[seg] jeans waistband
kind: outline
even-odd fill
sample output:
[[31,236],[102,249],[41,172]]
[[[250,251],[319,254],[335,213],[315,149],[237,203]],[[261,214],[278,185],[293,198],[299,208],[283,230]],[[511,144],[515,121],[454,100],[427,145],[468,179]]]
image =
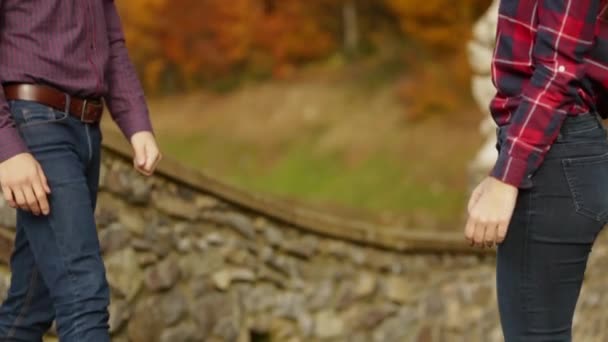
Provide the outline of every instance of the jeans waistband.
[[[601,118],[598,114],[590,113],[585,113],[574,116],[567,116],[561,126],[558,138],[563,138],[575,133],[577,134],[595,129],[605,129]],[[496,132],[499,143],[507,136],[508,126],[503,126],[501,127],[497,127]]]
[[598,128],[604,128],[602,120],[598,114],[594,113],[585,113],[574,116],[567,116],[562,125],[560,131],[560,135],[567,135],[573,133],[578,133]]
[[[578,154],[591,154],[606,153],[608,144],[606,129],[603,124],[601,117],[595,113],[586,113],[573,116],[567,116],[564,120],[557,137],[546,156],[546,159],[571,157]],[[497,148],[499,149],[506,139],[508,127],[504,126],[497,129]]]
[[570,116],[566,118],[555,141],[552,145],[545,159],[564,158],[571,158],[603,154],[608,152],[608,143],[606,129],[603,124],[601,117],[593,112],[586,114],[581,114],[577,116]]

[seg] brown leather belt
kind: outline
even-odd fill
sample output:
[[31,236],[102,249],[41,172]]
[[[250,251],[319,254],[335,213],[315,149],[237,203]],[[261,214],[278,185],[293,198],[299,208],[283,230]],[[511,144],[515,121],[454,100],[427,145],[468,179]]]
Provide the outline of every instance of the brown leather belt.
[[69,114],[70,114],[85,123],[98,123],[102,115],[104,106],[102,100],[98,98],[82,98],[68,95],[68,94],[49,86],[23,83],[12,83],[3,85],[5,96],[7,100],[19,100],[34,101],[53,108],[59,111],[66,111],[66,102],[69,98]]

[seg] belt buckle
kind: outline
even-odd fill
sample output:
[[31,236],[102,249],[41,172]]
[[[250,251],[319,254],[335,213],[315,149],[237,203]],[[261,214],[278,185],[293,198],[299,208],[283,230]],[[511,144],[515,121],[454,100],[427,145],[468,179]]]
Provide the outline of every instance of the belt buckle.
[[92,105],[90,101],[88,99],[84,99],[83,102],[80,119],[83,122],[89,124],[91,124],[96,122],[95,118],[91,119],[86,118],[85,115],[86,113],[87,115],[87,107],[90,105]]

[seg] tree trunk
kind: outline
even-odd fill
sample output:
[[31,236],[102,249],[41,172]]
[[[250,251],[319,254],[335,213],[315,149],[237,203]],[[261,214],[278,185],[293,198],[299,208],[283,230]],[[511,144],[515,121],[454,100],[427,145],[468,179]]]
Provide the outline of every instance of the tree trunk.
[[354,54],[358,52],[359,46],[360,35],[359,31],[358,18],[358,14],[356,0],[346,0],[343,6],[344,39],[344,48],[347,54]]

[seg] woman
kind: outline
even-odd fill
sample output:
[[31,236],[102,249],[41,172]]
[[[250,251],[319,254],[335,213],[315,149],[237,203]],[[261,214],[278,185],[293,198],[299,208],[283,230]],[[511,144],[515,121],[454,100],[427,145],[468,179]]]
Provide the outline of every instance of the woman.
[[497,243],[497,279],[498,301],[502,327],[506,341],[570,341],[573,315],[582,282],[589,253],[597,235],[608,220],[608,140],[600,116],[608,113],[601,103],[608,85],[608,25],[602,17],[606,7],[606,0],[502,0],[500,4],[496,46],[492,66],[492,75],[497,92],[490,106],[492,116],[498,126],[498,159],[490,174],[474,191],[469,202],[465,236],[473,245],[490,247]]

